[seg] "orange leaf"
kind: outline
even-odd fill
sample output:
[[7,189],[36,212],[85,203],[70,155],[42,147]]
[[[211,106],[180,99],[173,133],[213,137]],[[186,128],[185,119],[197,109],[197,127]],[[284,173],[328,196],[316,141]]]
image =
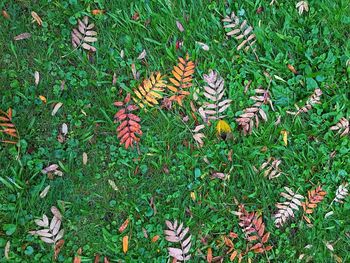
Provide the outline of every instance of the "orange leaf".
[[54,259],[56,260],[60,252],[62,247],[63,247],[65,241],[62,239],[60,240],[55,244],[54,251]]
[[[94,263],[99,263],[100,255],[98,254],[96,254],[94,261]],[[108,260],[108,259],[107,258],[107,260]]]
[[287,66],[290,71],[295,74],[299,74],[298,73],[294,67],[293,65],[289,64]]
[[230,231],[229,236],[234,239],[238,237],[238,234],[234,233],[235,232],[231,232]]
[[105,13],[107,11],[99,9],[95,9],[91,11],[92,15],[101,15]]
[[310,224],[311,224],[311,220],[306,216],[304,215],[303,217],[306,222]]
[[73,263],[81,263],[81,257],[80,256],[82,252],[82,250],[80,247],[77,252],[78,255],[74,257],[74,259]]
[[47,103],[47,100],[45,96],[39,95],[39,99],[45,104]]
[[270,232],[267,232],[262,238],[262,243],[266,243],[268,241],[270,234]]
[[4,10],[2,10],[2,14],[5,19],[10,19],[10,17],[6,11]]
[[234,245],[232,241],[226,237],[224,237],[225,243],[225,245],[231,248],[234,248]]
[[233,261],[236,257],[238,253],[236,250],[231,254],[230,259],[230,261]]
[[126,254],[128,250],[128,236],[124,236],[122,242],[123,250],[124,254]]
[[207,251],[207,262],[210,263],[211,263],[213,258],[212,255],[212,248],[209,247]]
[[152,238],[152,242],[155,243],[157,241],[159,241],[157,240],[161,237],[158,235],[157,235]]

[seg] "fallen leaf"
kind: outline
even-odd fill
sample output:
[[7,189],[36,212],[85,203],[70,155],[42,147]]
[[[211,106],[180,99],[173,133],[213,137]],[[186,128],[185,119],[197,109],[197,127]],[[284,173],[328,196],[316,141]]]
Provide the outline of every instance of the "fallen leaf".
[[128,250],[128,236],[124,236],[122,242],[123,250],[124,254],[126,254]]
[[32,11],[31,14],[33,18],[33,21],[36,21],[39,26],[42,26],[42,20],[38,14],[36,12]]
[[127,227],[129,223],[129,218],[127,218],[119,228],[119,232],[122,233]]
[[143,234],[145,238],[148,238],[148,234],[146,229],[144,228],[142,228]]
[[234,233],[235,232],[231,232],[230,231],[229,236],[234,239],[238,237],[238,234]]
[[139,18],[139,13],[137,12],[135,12],[132,17],[132,20],[137,21]]
[[53,116],[55,116],[59,109],[62,107],[63,103],[59,102],[56,104],[55,105],[51,114]]
[[209,51],[209,46],[206,44],[205,43],[196,41],[196,45],[197,44],[205,51]]
[[22,33],[14,37],[14,40],[17,41],[27,39],[31,37],[31,34],[29,33]]
[[95,9],[91,11],[92,15],[101,15],[105,13],[107,11],[99,9]]
[[206,258],[208,263],[211,263],[213,259],[212,254],[212,249],[210,246],[207,251],[207,257]]
[[140,53],[140,54],[137,59],[140,60],[144,59],[146,57],[147,53],[145,49]]
[[83,160],[83,165],[86,165],[88,160],[88,156],[87,156],[86,152],[83,152],[83,156],[82,154],[83,158],[82,156]]
[[4,18],[9,20],[10,18],[10,17],[6,11],[7,10],[2,10],[2,14]]
[[40,79],[40,75],[38,71],[35,71],[34,75],[35,81],[35,85],[38,86]]
[[264,7],[261,6],[257,8],[256,13],[259,14],[263,12],[264,11]]
[[9,259],[10,245],[10,241],[7,241],[4,251],[5,258],[8,259]]
[[112,180],[109,179],[108,182],[110,186],[111,186],[113,190],[118,191],[119,190],[117,186],[116,187],[116,183]]
[[334,251],[334,247],[333,246],[330,242],[326,242],[325,245],[329,250],[333,252]]
[[82,248],[79,248],[77,252],[77,254],[74,258],[74,259],[73,263],[81,263],[81,259],[80,255],[82,254]]
[[47,103],[47,100],[45,96],[39,95],[39,99],[45,104]]
[[289,64],[287,66],[290,71],[295,74],[299,74],[298,73],[294,67],[293,65]]
[[65,123],[63,123],[61,127],[61,131],[64,136],[66,136],[68,133],[68,125]]
[[44,190],[40,193],[40,198],[42,198],[46,197],[47,194],[50,188],[50,185],[46,186]]
[[281,133],[283,137],[283,141],[286,147],[288,144],[288,131],[284,130],[282,130]]
[[217,178],[223,180],[227,177],[226,176],[224,173],[217,172],[215,172],[211,174],[212,179],[213,178]]
[[100,255],[98,254],[96,254],[94,261],[94,263],[99,263]]
[[161,237],[158,235],[157,235],[153,237],[151,241],[154,243],[157,241],[159,241],[157,240]]
[[108,257],[104,257],[104,263],[110,263]]
[[59,240],[55,245],[54,250],[54,259],[57,260],[57,258],[63,246],[65,241],[63,239]]
[[178,21],[176,21],[176,25],[180,32],[183,32],[184,30],[184,28],[182,24]]
[[194,192],[191,192],[190,195],[191,198],[194,202],[196,200],[196,196]]
[[52,214],[60,220],[62,220],[62,215],[58,209],[57,207],[53,206],[52,205],[51,210]]

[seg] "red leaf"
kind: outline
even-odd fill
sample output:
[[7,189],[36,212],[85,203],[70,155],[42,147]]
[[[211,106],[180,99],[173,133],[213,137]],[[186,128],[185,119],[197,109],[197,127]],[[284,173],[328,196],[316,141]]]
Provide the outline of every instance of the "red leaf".
[[129,218],[127,218],[119,228],[119,232],[122,233],[127,227],[129,223]]

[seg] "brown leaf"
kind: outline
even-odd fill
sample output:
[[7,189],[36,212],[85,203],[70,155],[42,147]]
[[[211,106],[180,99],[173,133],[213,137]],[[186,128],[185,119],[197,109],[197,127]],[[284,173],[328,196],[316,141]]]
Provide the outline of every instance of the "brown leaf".
[[293,65],[289,64],[287,66],[290,71],[295,74],[299,74],[298,73],[294,67]]
[[211,263],[213,259],[212,253],[212,249],[210,246],[207,251],[207,257],[206,258],[208,263]]
[[104,257],[104,263],[110,263],[108,258],[106,257]]
[[135,12],[132,17],[132,20],[136,21],[139,20],[139,13],[137,12]]
[[98,254],[95,255],[94,263],[99,263],[100,257],[100,255]]
[[4,18],[9,20],[10,18],[10,17],[7,12],[6,10],[2,10],[2,14]]
[[264,7],[261,6],[257,8],[256,12],[257,14],[261,14],[264,10]]
[[27,39],[31,37],[31,34],[29,33],[22,33],[14,37],[14,40],[17,41]]
[[31,14],[34,20],[32,21],[36,21],[39,26],[42,26],[42,19],[40,17],[36,12],[32,11]]
[[55,244],[54,251],[54,259],[57,260],[57,258],[65,242],[62,238],[61,240],[60,240]]
[[119,228],[119,232],[122,233],[127,227],[129,223],[129,218],[127,218]]
[[124,236],[122,241],[122,245],[124,254],[126,254],[128,250],[128,243],[129,241],[128,238],[129,240],[128,236]]

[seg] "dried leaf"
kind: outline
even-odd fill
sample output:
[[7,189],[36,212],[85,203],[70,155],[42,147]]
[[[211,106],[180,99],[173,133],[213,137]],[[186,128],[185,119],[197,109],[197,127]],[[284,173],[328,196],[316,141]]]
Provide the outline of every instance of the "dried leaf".
[[128,250],[128,246],[129,240],[128,236],[124,236],[122,242],[123,250],[124,254],[126,254]]
[[88,161],[88,156],[86,152],[83,152],[82,158],[83,160],[83,165],[86,165]]
[[178,21],[176,21],[176,25],[179,31],[182,32],[184,31],[184,28],[182,24]]
[[157,242],[160,237],[161,236],[157,235],[153,237],[151,241],[154,243]]
[[33,21],[36,21],[39,26],[42,26],[42,20],[38,14],[36,12],[32,11],[31,14],[33,18]]
[[96,9],[92,10],[91,11],[92,15],[96,15],[95,16],[104,14],[105,12],[106,14],[106,10]]
[[46,186],[44,190],[40,193],[40,198],[42,198],[46,197],[47,194],[50,188],[50,185]]
[[209,51],[209,46],[206,44],[202,42],[196,41],[196,45],[197,44],[205,51]]
[[289,64],[287,66],[290,71],[295,74],[299,74],[298,73],[294,67],[293,65]]
[[66,136],[68,133],[68,125],[65,123],[63,123],[61,127],[61,131],[64,136]]
[[53,116],[55,116],[59,109],[62,107],[63,103],[59,102],[56,104],[55,105],[51,114]]
[[10,245],[10,241],[7,241],[7,242],[4,249],[4,255],[6,259],[9,259]]
[[137,58],[139,60],[141,60],[145,58],[147,54],[146,50],[144,49]]
[[55,244],[54,251],[54,259],[57,260],[57,258],[65,242],[62,238],[61,240],[60,240]]
[[51,210],[52,214],[57,218],[60,220],[62,220],[62,215],[57,207],[53,206],[52,205]]
[[111,186],[113,190],[118,191],[119,190],[114,181],[109,179],[108,182],[110,186]]
[[39,99],[45,104],[47,103],[47,100],[45,96],[39,95]]
[[27,39],[31,37],[31,34],[29,33],[22,33],[14,37],[15,42],[16,41],[23,40]]
[[9,20],[10,18],[10,17],[6,10],[2,10],[2,14],[5,19]]
[[35,71],[34,75],[35,81],[35,85],[38,86],[40,79],[40,75],[38,71]]
[[284,130],[281,131],[281,132],[284,144],[286,147],[288,144],[288,131]]
[[210,246],[207,251],[207,257],[206,258],[208,263],[211,263],[213,259],[212,253],[212,249]]
[[121,233],[126,229],[128,225],[130,220],[129,219],[128,217],[119,228],[119,232]]

